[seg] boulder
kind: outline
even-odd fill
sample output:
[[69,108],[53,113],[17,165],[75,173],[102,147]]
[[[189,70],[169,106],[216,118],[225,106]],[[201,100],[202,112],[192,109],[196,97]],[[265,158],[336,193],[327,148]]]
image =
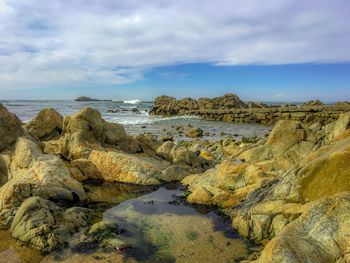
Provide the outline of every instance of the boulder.
[[250,162],[256,162],[270,160],[276,160],[276,169],[286,169],[298,163],[313,150],[319,147],[322,138],[321,134],[316,133],[307,127],[302,125],[301,123],[297,121],[282,120],[277,122],[275,126],[264,144],[256,144],[251,147],[239,155],[238,158]]
[[203,135],[203,130],[199,128],[193,128],[189,130],[186,134],[187,137],[194,138],[202,137]]
[[308,262],[347,262],[349,257],[349,251],[350,241],[348,237],[350,222],[350,198],[349,191],[345,193],[339,194],[321,199],[308,206],[298,219],[289,224],[273,239],[264,248],[260,257],[256,262],[262,263],[287,262],[291,263]]
[[25,125],[25,129],[31,134],[36,137],[42,140],[49,140],[60,135],[62,131],[63,122],[63,118],[55,109],[51,108],[47,108],[40,111],[30,122]]
[[225,160],[214,168],[209,170],[202,174],[191,175],[186,177],[182,180],[182,183],[188,186],[188,190],[191,192],[187,199],[191,203],[211,205],[216,205],[222,207],[231,207],[240,204],[251,193],[274,178],[272,174],[267,175],[258,165],[256,165],[229,160]]
[[88,160],[93,163],[105,181],[110,182],[120,182],[137,184],[150,185],[160,184],[160,181],[156,178],[160,178],[162,172],[170,163],[146,156],[138,154],[128,154],[123,152],[111,151],[103,151],[93,150],[90,154]]
[[10,231],[12,237],[26,243],[42,252],[47,253],[57,249],[63,248],[67,245],[73,234],[81,228],[86,226],[89,220],[90,210],[85,208],[75,207],[67,209],[62,208],[56,205],[52,202],[38,197],[30,197],[22,203],[17,212],[12,223]]
[[65,116],[62,135],[60,139],[60,152],[66,159],[71,160],[82,158],[87,158],[92,149],[102,150],[102,146],[109,146],[116,147],[124,151],[135,153],[141,150],[137,142],[126,134],[124,127],[122,125],[115,123],[110,123],[103,120],[99,111],[91,108],[87,108],[78,112],[72,116]]
[[328,141],[331,141],[345,131],[349,129],[350,129],[350,112],[345,112],[347,113],[342,113],[337,120],[333,125],[331,123],[331,128],[332,130],[328,133],[330,134],[326,134]]
[[91,108],[87,108],[78,112],[72,116],[64,116],[63,130],[62,135],[60,139],[60,147],[62,155],[69,160],[72,160],[82,158],[87,158],[92,148],[100,148],[100,141],[104,128],[103,122],[100,114],[98,111]]
[[18,206],[27,198],[34,196],[38,196],[47,199],[59,201],[82,202],[86,201],[86,195],[82,185],[77,181],[71,177],[70,172],[68,168],[61,159],[54,155],[48,154],[43,154],[39,145],[25,138],[21,137],[17,142],[15,151],[12,157],[12,161],[9,170],[12,176],[10,180],[5,183],[0,189],[0,211],[4,209],[10,209]]
[[189,174],[189,170],[188,167],[181,166],[179,165],[172,165],[168,167],[162,172],[162,173],[161,177],[157,178],[159,179],[166,182],[180,181],[186,176]]
[[297,173],[297,180],[296,185],[298,185],[298,191],[300,194],[303,201],[311,201],[343,191],[350,191],[350,134],[347,134],[348,137],[338,141],[336,141],[329,145],[324,146],[303,160],[300,165],[300,169]]
[[111,123],[104,121],[103,122],[103,127],[102,136],[100,140],[106,144],[117,145],[119,142],[127,139],[127,135],[123,126],[119,124],[115,123]]
[[23,135],[23,130],[21,126],[22,124],[21,122],[15,114],[11,113],[0,103],[0,151],[2,151],[10,145],[14,143],[19,136]]
[[71,172],[71,176],[78,181],[85,181],[91,179],[99,180],[103,179],[100,173],[94,164],[90,161],[86,159],[76,159],[71,162],[69,166],[70,172]]
[[166,159],[167,160],[172,161],[171,156],[171,152],[175,145],[174,143],[170,141],[166,141],[158,148],[156,152],[157,154],[158,155]]
[[175,164],[183,165],[187,165],[199,171],[203,171],[208,169],[211,166],[209,162],[202,158],[197,155],[192,151],[183,146],[179,145],[175,145],[172,149],[170,153],[170,160]]
[[135,141],[137,142],[141,149],[141,151],[145,153],[150,156],[155,157],[157,149],[161,146],[162,142],[158,141],[156,136],[152,134],[148,133],[148,134],[139,135],[135,137]]

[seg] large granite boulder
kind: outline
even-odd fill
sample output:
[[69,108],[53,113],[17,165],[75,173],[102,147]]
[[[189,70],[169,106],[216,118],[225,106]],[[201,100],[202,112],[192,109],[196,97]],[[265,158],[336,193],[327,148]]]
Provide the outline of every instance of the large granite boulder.
[[238,156],[238,158],[252,163],[269,160],[274,160],[275,162],[276,169],[286,169],[298,163],[313,150],[319,147],[322,137],[321,133],[319,131],[315,131],[297,121],[281,120],[276,123],[265,144],[261,145],[259,144],[245,151]]
[[350,219],[350,194],[348,192],[324,198],[314,203],[307,205],[300,217],[288,225],[273,239],[265,247],[259,259],[254,262],[265,263],[273,263],[286,262],[290,263],[309,262],[348,262],[350,254],[348,249],[350,245],[349,233]]
[[87,158],[92,148],[100,148],[100,140],[102,136],[103,130],[103,123],[102,118],[99,112],[91,108],[87,108],[78,112],[72,116],[64,116],[63,131],[60,141],[61,154],[69,160],[72,160],[80,158]]
[[161,179],[163,170],[170,165],[167,161],[160,160],[139,154],[132,154],[116,151],[108,151],[92,150],[88,159],[97,169],[104,181],[111,182],[120,182],[137,184],[150,185],[160,184],[159,178]]
[[63,122],[63,118],[55,109],[51,108],[47,108],[40,111],[30,122],[25,125],[25,129],[31,134],[36,137],[42,140],[49,140],[54,138],[60,135],[62,131]]
[[162,142],[158,140],[156,136],[150,133],[146,133],[148,134],[138,135],[134,137],[135,141],[137,142],[140,147],[140,151],[145,153],[150,156],[155,157],[157,154],[157,149],[161,146]]
[[171,160],[171,152],[175,145],[174,143],[170,141],[166,141],[159,147],[158,148],[156,152],[157,154],[158,155],[166,159],[167,160]]
[[37,143],[33,142],[28,139],[20,137],[17,142],[15,151],[13,154],[11,164],[9,168],[11,179],[0,188],[0,211],[4,209],[12,209],[19,206],[26,198],[33,196],[38,196],[47,199],[59,201],[82,202],[86,201],[86,195],[82,185],[77,181],[71,177],[69,169],[61,159],[55,155],[47,154],[43,154],[41,148]]
[[170,161],[174,163],[175,164],[189,166],[193,169],[198,172],[204,171],[210,168],[211,168],[211,163],[206,160],[184,146],[178,144],[173,147],[170,153]]
[[191,203],[214,205],[221,207],[231,207],[239,204],[251,193],[274,178],[274,174],[272,173],[267,174],[258,164],[241,163],[233,160],[225,160],[214,168],[209,170],[202,174],[189,175],[182,180],[182,183],[188,186],[188,190],[192,193],[186,199]]
[[11,113],[0,103],[0,151],[2,151],[10,145],[14,143],[18,137],[22,135],[23,134],[23,130],[21,126],[22,124],[18,117],[15,114]]
[[71,160],[88,157],[92,149],[102,150],[102,145],[107,145],[118,147],[122,150],[130,152],[135,152],[140,150],[139,146],[136,142],[126,135],[126,133],[122,125],[115,123],[110,123],[103,120],[99,111],[91,108],[87,108],[78,112],[72,116],[64,116],[63,132],[60,141],[61,154],[69,160]]
[[52,202],[38,197],[30,197],[23,202],[19,208],[13,220],[10,231],[12,237],[26,243],[42,252],[47,253],[55,249],[63,248],[67,245],[73,234],[83,227],[87,226],[90,214],[90,210],[85,208],[78,207],[74,207],[66,209],[59,207]]

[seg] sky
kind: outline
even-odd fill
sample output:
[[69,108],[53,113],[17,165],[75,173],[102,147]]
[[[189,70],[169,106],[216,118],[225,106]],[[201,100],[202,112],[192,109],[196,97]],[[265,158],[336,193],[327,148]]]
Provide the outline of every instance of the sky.
[[350,1],[346,0],[198,0],[58,0],[43,1],[35,0],[0,0],[0,99],[72,99],[81,95],[104,99],[152,99],[156,96],[165,94],[177,97],[211,97],[230,92],[236,93],[245,100],[276,101],[304,101],[318,98],[326,102],[350,99],[350,29],[349,25]]

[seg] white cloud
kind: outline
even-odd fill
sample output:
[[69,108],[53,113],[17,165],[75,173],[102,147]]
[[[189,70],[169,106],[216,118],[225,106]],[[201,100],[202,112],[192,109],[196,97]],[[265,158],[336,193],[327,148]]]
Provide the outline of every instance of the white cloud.
[[12,12],[12,8],[3,1],[0,0],[0,13],[1,15],[5,15],[8,14]]
[[279,98],[284,97],[285,94],[283,93],[277,93],[272,96],[275,98]]
[[0,90],[51,85],[69,86],[74,85],[103,85],[133,82],[142,79],[144,70],[154,67],[182,63],[205,62],[221,65],[310,63],[350,62],[350,29],[344,21],[348,20],[350,5],[347,0],[334,0],[331,5],[327,0],[298,1],[294,0],[225,0],[209,1],[197,0],[187,1],[153,0],[149,1],[137,0],[128,1],[96,0],[58,0],[46,1],[24,0],[13,0],[6,2],[0,0]]

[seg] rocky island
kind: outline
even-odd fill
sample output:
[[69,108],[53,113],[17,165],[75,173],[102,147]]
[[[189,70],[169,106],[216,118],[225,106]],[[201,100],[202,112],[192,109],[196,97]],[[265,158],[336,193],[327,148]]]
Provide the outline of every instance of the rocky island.
[[81,96],[77,98],[76,97],[75,101],[113,101],[111,100],[102,100],[88,97],[84,96]]
[[210,120],[217,120],[231,122],[255,123],[266,124],[274,124],[279,120],[294,120],[304,122],[315,122],[328,123],[336,120],[342,112],[350,111],[350,102],[340,102],[333,105],[326,105],[318,100],[305,103],[298,105],[269,105],[258,102],[243,102],[236,94],[227,94],[223,96],[210,99],[208,98],[200,98],[197,100],[190,98],[185,98],[178,100],[174,97],[162,96],[156,98],[154,107],[150,112],[150,114],[161,116],[172,116],[187,115],[198,116]]
[[[212,141],[197,139],[204,132],[195,128],[189,128],[188,135],[192,140],[174,142],[171,137],[161,139],[149,133],[132,136],[128,135],[122,125],[105,121],[98,110],[85,108],[70,116],[61,116],[56,110],[49,108],[41,110],[35,118],[24,124],[0,103],[0,221],[2,228],[9,232],[12,238],[45,254],[42,262],[50,262],[50,254],[70,247],[74,255],[63,262],[75,262],[83,260],[103,260],[99,262],[123,262],[126,251],[132,247],[120,224],[130,217],[130,213],[118,224],[115,216],[101,216],[94,207],[107,197],[102,191],[102,185],[117,183],[123,188],[139,185],[149,189],[177,181],[185,193],[183,202],[222,213],[246,243],[255,248],[231,257],[231,261],[244,262],[347,262],[349,255],[350,209],[350,112],[346,112],[348,105],[323,106],[318,102],[303,106],[281,107],[270,107],[256,103],[244,103],[236,95],[227,95],[222,98],[193,100],[187,99],[178,101],[170,97],[157,98],[152,114],[168,116],[180,114],[193,114],[207,118],[234,121],[255,121],[259,123],[275,123],[271,133],[261,138],[238,140],[231,136],[223,136],[220,140]],[[191,262],[190,258],[184,258],[184,249],[181,255],[160,254],[146,262]],[[218,237],[209,236],[204,232],[187,231],[184,236],[192,242],[202,236],[210,243]],[[132,205],[140,209],[147,204],[150,208],[159,197],[155,196]],[[221,255],[233,251],[244,244],[232,242],[235,246],[220,247]],[[111,198],[125,198],[125,193],[113,192],[110,187],[107,194]],[[170,241],[157,236],[154,240],[160,240],[163,244]],[[163,218],[160,212],[156,217],[158,221]],[[118,217],[125,215],[119,211]]]

